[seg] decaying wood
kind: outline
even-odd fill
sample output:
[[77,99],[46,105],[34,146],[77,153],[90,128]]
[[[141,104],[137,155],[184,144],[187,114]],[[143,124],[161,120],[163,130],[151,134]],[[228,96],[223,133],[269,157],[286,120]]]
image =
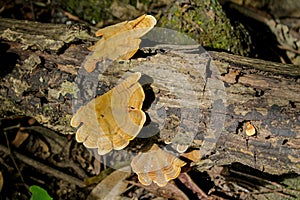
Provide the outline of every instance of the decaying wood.
[[[205,53],[196,46],[178,46],[174,45],[156,46],[143,52],[149,57],[134,59],[128,62],[108,62],[112,67],[103,72],[99,67],[94,74],[85,74],[81,66],[89,52],[87,48],[91,43],[93,37],[87,37],[87,29],[74,30],[72,26],[56,25],[49,30],[49,24],[43,24],[0,19],[0,27],[2,68],[0,73],[2,80],[0,88],[0,118],[7,118],[20,115],[33,117],[42,125],[58,132],[66,134],[75,132],[70,123],[73,112],[80,105],[96,95],[98,91],[102,92],[112,88],[125,72],[132,71],[139,71],[146,74],[152,78],[152,88],[155,94],[155,100],[152,107],[148,110],[151,119],[151,112],[155,113],[158,108],[165,110],[166,117],[164,127],[169,127],[160,133],[161,137],[168,137],[176,128],[176,120],[185,119],[186,132],[196,124],[198,128],[194,142],[200,146],[197,141],[208,141],[206,145],[214,145],[205,152],[209,161],[216,165],[230,164],[234,162],[239,162],[272,174],[279,174],[291,172],[300,173],[300,67],[235,56],[225,53],[213,52]],[[249,120],[257,132],[256,137],[249,137],[244,133],[243,124]],[[219,125],[219,117],[224,118],[224,123],[219,127],[211,127],[211,125]],[[187,113],[196,117],[196,122],[188,117],[184,118]],[[94,87],[87,84],[94,81],[99,85]],[[104,66],[105,62],[100,62],[99,66]],[[84,33],[85,37],[80,37],[80,33]],[[182,84],[182,80],[190,84]],[[221,132],[220,137],[215,132]],[[106,76],[99,76],[100,72]]]

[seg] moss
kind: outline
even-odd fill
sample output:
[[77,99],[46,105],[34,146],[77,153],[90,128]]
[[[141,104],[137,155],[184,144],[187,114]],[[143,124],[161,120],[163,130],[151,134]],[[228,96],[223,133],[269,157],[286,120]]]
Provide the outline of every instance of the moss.
[[138,15],[147,11],[152,4],[156,4],[160,2],[160,0],[154,0],[156,1],[150,0],[117,0],[113,1],[109,0],[88,0],[84,1],[76,0],[58,0],[66,9],[68,11],[81,18],[82,19],[91,23],[96,23],[103,24],[102,22],[106,21],[107,22],[112,20],[114,15],[118,19],[125,20],[118,17],[114,12],[112,6],[114,2],[118,5],[123,5],[124,9],[128,8],[129,5],[136,9],[136,12],[128,14],[129,13],[117,13],[121,15],[126,19],[131,19],[138,16]]
[[243,55],[247,55],[250,51],[250,46],[251,42],[249,37],[246,31],[241,26],[233,27],[228,18],[227,18],[220,5],[217,1],[209,0],[204,1],[195,1],[194,0],[195,4],[187,6],[183,6],[179,4],[174,4],[169,10],[167,15],[163,16],[159,23],[159,27],[160,26],[173,29],[182,32],[187,33],[191,37],[199,42],[203,46],[212,48],[217,49],[221,49],[232,52],[236,54]]
[[[247,32],[240,24],[233,26],[223,11],[221,5],[215,0],[194,0],[189,3],[190,4],[177,2],[172,4],[167,14],[164,14],[160,20],[158,26],[165,27],[185,33],[197,41],[205,47],[209,47],[215,49],[222,49],[240,55],[246,56],[250,53],[251,42]],[[90,22],[99,22],[108,21],[113,18],[111,7],[113,1],[104,0],[100,1],[92,0],[83,1],[75,0],[69,0],[65,1],[59,0],[66,7],[68,11],[73,13],[83,19]],[[137,0],[119,0],[118,2],[136,7],[138,7]],[[146,7],[148,7],[157,1],[141,0],[138,2]]]
[[76,15],[81,17],[83,20],[88,21],[91,23],[94,22],[98,22],[103,20],[107,20],[111,18],[110,11],[109,13],[109,8],[112,2],[111,0],[100,0],[102,1],[96,0],[88,0],[84,1],[76,0],[59,0],[60,3],[70,12],[76,14]]

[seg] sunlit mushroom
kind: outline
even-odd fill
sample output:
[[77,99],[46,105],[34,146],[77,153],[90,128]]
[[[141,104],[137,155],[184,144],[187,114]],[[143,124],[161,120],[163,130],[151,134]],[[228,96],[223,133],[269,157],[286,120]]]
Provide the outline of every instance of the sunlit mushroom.
[[130,21],[123,22],[110,26],[106,27],[97,31],[95,36],[102,36],[102,38],[94,45],[89,48],[89,50],[94,51],[87,58],[85,62],[84,67],[87,72],[91,72],[96,68],[96,63],[102,60],[107,59],[113,60],[120,59],[127,60],[131,58],[137,51],[141,42],[140,38],[152,29],[156,25],[156,20],[153,16],[149,15],[143,15],[138,18]]
[[166,152],[159,148],[155,143],[148,152],[142,153],[141,151],[138,155],[134,157],[131,163],[132,170],[137,174],[140,182],[144,185],[149,185],[153,182],[157,184],[158,186],[162,187],[167,184],[169,180],[177,178],[180,173],[181,169],[186,163],[173,155]]
[[145,95],[142,86],[137,81],[141,78],[141,74],[138,71],[127,78],[122,82],[111,90],[101,96],[97,97],[84,106],[79,109],[72,118],[71,122],[71,126],[75,127],[79,127],[76,133],[76,138],[77,142],[82,142],[88,148],[98,148],[98,154],[103,155],[114,149],[119,150],[124,148],[128,145],[130,140],[134,139],[140,131],[146,119],[145,113],[141,110]]
[[247,136],[254,136],[256,134],[256,130],[255,127],[250,123],[252,122],[247,121],[249,122],[245,122],[245,128],[246,126],[245,132]]

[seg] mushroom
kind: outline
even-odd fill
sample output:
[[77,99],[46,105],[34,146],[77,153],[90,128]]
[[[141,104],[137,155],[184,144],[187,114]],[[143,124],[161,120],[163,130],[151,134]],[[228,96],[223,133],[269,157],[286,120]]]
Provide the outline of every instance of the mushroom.
[[161,187],[165,186],[169,180],[177,178],[180,173],[181,169],[186,163],[173,155],[166,152],[159,148],[159,146],[154,143],[150,150],[145,153],[141,152],[136,156],[132,159],[131,165],[132,169],[138,176],[139,181],[144,185],[151,185],[152,181]]
[[137,81],[141,78],[141,73],[137,72],[127,78],[117,86],[101,96],[99,96],[92,100],[87,105],[80,107],[71,120],[71,126],[75,127],[79,127],[76,133],[76,138],[77,142],[82,142],[88,148],[98,148],[98,154],[103,155],[114,149],[116,150],[120,150],[126,147],[132,139],[133,139],[137,136],[146,120],[146,114],[141,110],[145,95],[142,86]]
[[102,38],[94,45],[89,48],[89,50],[93,51],[88,57],[84,65],[87,72],[92,72],[95,68],[97,62],[106,59],[114,60],[119,59],[127,60],[131,58],[137,51],[141,42],[140,38],[152,29],[156,25],[156,20],[153,16],[149,15],[143,15],[135,19],[130,21],[126,21],[110,26],[101,29],[96,32],[96,36],[102,36]]
[[172,145],[173,148],[177,150],[178,153],[184,153],[191,145],[193,143],[194,135],[192,132],[186,131],[180,131],[180,132],[175,134],[171,141]]
[[254,136],[256,134],[256,130],[255,127],[251,124],[252,123],[248,121],[246,122],[245,123],[245,128],[246,126],[245,132],[247,136]]

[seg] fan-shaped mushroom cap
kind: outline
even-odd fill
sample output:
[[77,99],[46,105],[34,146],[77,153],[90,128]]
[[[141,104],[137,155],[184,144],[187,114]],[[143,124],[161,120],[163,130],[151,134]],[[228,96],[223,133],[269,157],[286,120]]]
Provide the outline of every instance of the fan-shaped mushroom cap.
[[139,181],[145,185],[150,185],[152,181],[161,187],[165,186],[169,180],[177,178],[180,173],[181,169],[186,163],[178,158],[164,151],[157,146],[159,145],[154,144],[149,151],[144,153],[140,153],[132,159],[131,166],[133,170],[138,176]]
[[146,117],[145,113],[141,110],[145,95],[142,86],[137,82],[142,75],[138,72],[126,78],[123,82],[122,82],[111,90],[101,96],[97,97],[84,106],[79,109],[72,118],[71,122],[71,126],[76,127],[83,123],[77,131],[76,134],[76,138],[77,142],[83,142],[84,145],[89,148],[98,148],[98,154],[103,155],[109,152],[113,149],[118,150],[125,148],[129,143],[129,141],[135,138],[145,123]]
[[96,32],[96,36],[102,36],[102,38],[94,45],[89,48],[89,50],[93,51],[86,61],[84,67],[87,72],[91,72],[96,68],[96,64],[99,60],[108,59],[113,60],[120,59],[127,60],[131,58],[137,51],[141,42],[140,38],[152,29],[156,25],[156,20],[153,16],[149,15],[143,15],[138,18],[131,21],[127,21],[123,22],[110,26],[101,29]]
[[[156,23],[156,19],[153,16],[144,14],[144,15],[141,16],[135,19],[130,21],[126,21],[113,25],[103,28],[98,30],[95,34],[97,37],[102,36],[103,36],[104,39],[107,39],[122,32],[125,32],[134,29],[149,29],[153,28]],[[144,33],[145,35],[149,30]],[[140,37],[143,36],[142,34]]]

